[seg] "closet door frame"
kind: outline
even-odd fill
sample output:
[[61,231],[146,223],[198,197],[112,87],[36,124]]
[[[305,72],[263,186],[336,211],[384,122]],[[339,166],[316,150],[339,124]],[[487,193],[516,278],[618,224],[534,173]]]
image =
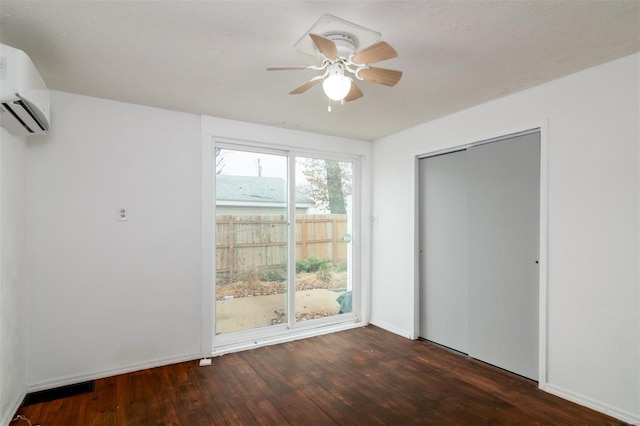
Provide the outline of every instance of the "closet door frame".
[[548,244],[548,123],[545,121],[494,132],[486,136],[463,141],[443,149],[430,150],[415,156],[414,163],[414,230],[414,291],[414,326],[412,335],[413,339],[418,339],[420,328],[420,190],[419,162],[421,159],[462,150],[477,146],[538,132],[540,136],[540,186],[539,215],[540,219],[539,228],[539,273],[538,284],[539,288],[538,321],[538,385],[540,389],[546,390],[547,374],[547,306],[548,264],[547,260]]

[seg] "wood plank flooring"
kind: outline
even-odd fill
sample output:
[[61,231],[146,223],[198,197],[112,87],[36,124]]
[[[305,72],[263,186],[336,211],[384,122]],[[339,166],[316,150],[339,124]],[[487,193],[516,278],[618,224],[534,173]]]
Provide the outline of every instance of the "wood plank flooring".
[[411,425],[415,424],[450,425],[620,425],[617,420],[538,390],[536,383],[424,341],[411,341],[372,326],[213,358],[211,367],[199,367],[197,361],[183,363],[97,380],[93,392],[23,407],[17,412],[39,425],[242,425],[329,425],[334,424],[357,425]]

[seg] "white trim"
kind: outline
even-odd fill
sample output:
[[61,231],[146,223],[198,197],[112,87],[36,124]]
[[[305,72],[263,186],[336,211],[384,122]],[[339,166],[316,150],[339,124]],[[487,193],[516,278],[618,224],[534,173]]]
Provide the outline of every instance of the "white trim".
[[[354,179],[361,179],[357,182],[358,196],[353,206],[354,222],[354,241],[358,241],[360,248],[354,247],[354,313],[346,314],[295,324],[295,330],[284,330],[282,341],[294,340],[298,334],[307,337],[317,334],[323,334],[333,329],[350,328],[349,324],[361,325],[360,318],[369,316],[370,295],[361,295],[365,290],[361,280],[369,278],[370,250],[365,244],[370,241],[369,228],[362,227],[364,215],[370,214],[370,180],[365,178],[370,176],[366,161],[367,156],[371,154],[371,145],[367,142],[349,139],[237,122],[202,115],[201,122],[203,151],[202,221],[203,263],[202,271],[203,316],[202,327],[203,357],[207,340],[205,334],[210,331],[209,338],[210,344],[208,356],[226,348],[235,348],[243,347],[238,336],[233,333],[226,335],[215,335],[215,295],[213,290],[215,271],[213,247],[207,236],[212,234],[215,214],[215,205],[211,201],[215,196],[213,162],[205,159],[212,158],[215,147],[246,150],[254,152],[260,152],[327,159],[354,163]],[[254,348],[256,339],[265,339],[269,342],[280,341],[278,337],[272,335],[272,329],[280,331],[281,327],[273,325],[269,330],[257,329],[255,334],[245,334],[244,344]],[[208,309],[203,305],[210,302]],[[370,292],[370,283],[366,287]],[[206,242],[210,247],[203,247]],[[317,149],[318,145],[324,149]]]
[[636,415],[632,413],[589,398],[583,395],[577,394],[557,386],[548,384],[544,388],[540,388],[549,393],[578,404],[587,407],[615,418],[622,421],[635,425],[640,425],[640,415]]
[[408,339],[415,340],[414,333],[401,329],[384,322],[373,319],[370,322],[370,324],[383,329],[392,333],[399,335]]
[[356,322],[350,322],[346,323],[336,324],[329,326],[299,330],[289,330],[282,334],[261,339],[256,339],[249,342],[245,339],[241,342],[233,344],[223,345],[217,346],[212,353],[213,356],[217,356],[235,352],[267,346],[282,343],[313,337],[336,332],[343,331],[366,326],[366,323]]
[[468,142],[462,145],[459,145],[422,154],[416,156],[417,160],[441,155],[465,150],[470,148],[488,144],[491,143],[539,132],[539,126],[536,127],[528,128],[524,130],[512,132],[490,137],[476,140],[475,142]]
[[352,162],[352,173],[353,193],[351,199],[351,231],[352,236],[351,247],[351,256],[352,308],[352,313],[355,315],[356,319],[361,321],[364,316],[362,291],[363,293],[362,274],[362,270],[364,262],[362,257],[362,238],[361,225],[364,210],[362,200],[362,176],[360,171],[362,167],[362,158],[360,156]]
[[164,358],[146,362],[134,364],[125,367],[103,370],[99,370],[94,372],[76,375],[69,375],[53,380],[33,383],[27,386],[27,392],[33,392],[55,388],[108,377],[159,367],[185,362],[197,360],[200,358],[200,353],[194,353],[168,358]]
[[14,415],[20,407],[26,396],[27,392],[26,387],[9,406],[7,411],[0,420],[0,425],[9,425],[14,417]]
[[[363,262],[359,259],[358,234],[354,233],[353,268],[352,273],[354,296],[352,304],[353,312],[349,314],[337,315],[298,324],[295,320],[295,291],[287,292],[286,306],[287,310],[287,324],[250,329],[222,335],[212,335],[212,353],[217,353],[220,348],[233,347],[255,347],[257,343],[266,339],[270,341],[279,340],[281,336],[293,336],[297,331],[307,335],[306,329],[315,329],[329,325],[337,325],[358,320],[362,315],[359,310],[361,306],[360,297],[359,270]],[[354,182],[354,191],[358,190],[362,184],[358,180],[362,156],[337,154],[314,150],[301,149],[297,147],[286,147],[279,145],[277,150],[270,144],[258,144],[258,148],[254,149],[251,142],[241,141],[241,145],[236,145],[227,138],[211,136],[211,147],[235,150],[239,147],[249,152],[263,152],[269,154],[282,156],[288,159],[287,166],[288,179],[287,184],[289,196],[295,194],[295,158],[312,158],[334,160],[344,162],[350,162],[352,166]],[[295,227],[289,225],[288,234],[288,265],[295,265]],[[353,227],[357,229],[362,208],[357,202],[352,207]],[[289,205],[288,212],[288,222],[292,223],[295,219],[295,205]],[[288,275],[288,283],[295,283],[295,269],[289,268]],[[204,198],[202,203],[211,205],[215,217],[216,203],[207,202]],[[215,315],[212,319],[215,327]],[[215,274],[215,268],[212,273],[213,278]],[[359,202],[359,198],[353,198]]]
[[[267,202],[245,201],[227,201],[221,200],[216,202],[218,205],[228,207],[226,206],[233,207],[277,207],[281,208],[285,206],[285,203],[273,202]],[[313,204],[309,203],[296,203],[295,206],[297,208],[309,208],[313,207]]]
[[413,242],[414,248],[414,262],[413,273],[414,281],[412,313],[413,317],[413,327],[411,335],[411,339],[418,339],[420,331],[420,280],[421,276],[420,255],[420,182],[420,170],[419,166],[420,156],[416,156],[412,165],[413,169],[414,183],[413,203],[414,209],[414,236]]
[[[288,283],[292,283],[287,288],[286,314],[287,318],[287,328],[292,330],[295,326],[295,321],[296,283],[296,250],[297,246],[296,241],[296,209],[294,203],[288,203],[288,211],[287,247]],[[295,178],[295,161],[296,157],[289,152],[287,155],[287,179],[288,187],[287,200],[295,200],[296,185]]]
[[293,328],[287,323],[261,327],[249,330],[242,330],[219,335],[215,336],[213,350],[212,352],[216,352],[218,348],[230,346],[237,346],[249,342],[253,345],[256,341],[271,340],[281,335],[314,329],[341,324],[359,322],[355,315],[351,313],[348,313],[301,322],[295,323],[295,328]]
[[[214,331],[213,318],[215,318],[215,296],[212,290],[212,285],[216,270],[215,257],[212,249],[215,243],[213,218],[215,213],[213,204],[205,201],[210,199],[212,193],[215,200],[215,188],[213,181],[215,158],[213,146],[211,139],[203,123],[201,121],[201,174],[202,178],[201,185],[201,251],[202,255],[201,266],[201,358],[210,356]],[[210,243],[214,238],[214,244]]]
[[308,157],[318,157],[323,159],[341,161],[354,161],[363,154],[344,152],[336,152],[313,148],[309,148],[296,145],[291,145],[275,142],[269,142],[240,139],[221,136],[214,134],[210,134],[209,137],[216,147],[237,150],[277,155],[292,155]]
[[227,149],[235,151],[241,151],[249,153],[255,153],[279,156],[286,156],[288,153],[288,149],[281,147],[275,147],[271,144],[257,143],[259,144],[254,145],[249,141],[211,135],[210,139],[216,148]]
[[494,132],[481,138],[474,138],[448,148],[432,151],[416,155],[412,172],[414,177],[415,187],[413,204],[415,213],[414,222],[414,280],[413,331],[409,336],[416,339],[419,335],[419,293],[420,279],[419,260],[419,177],[418,160],[425,158],[463,150],[471,147],[528,134],[538,132],[540,133],[540,191],[539,250],[539,301],[538,378],[539,388],[544,389],[547,377],[547,282],[548,267],[547,263],[548,241],[548,141],[548,119],[529,125],[515,126],[505,130]]
[[365,323],[369,323],[371,308],[371,231],[371,190],[365,190],[365,183],[371,183],[371,171],[366,157],[363,155],[358,158],[354,172],[359,175],[359,179],[357,183],[357,189],[359,208],[357,216],[354,211],[352,222],[352,229],[355,243],[352,252],[352,260],[354,267],[353,285],[356,290],[355,311],[360,314],[360,320]]
[[539,227],[539,320],[539,335],[538,348],[539,352],[538,359],[539,368],[538,375],[538,382],[540,389],[546,384],[547,378],[547,365],[548,357],[547,338],[548,332],[547,328],[548,296],[548,230],[549,170],[549,158],[548,119],[539,124],[540,138],[540,182],[539,217],[540,222]]

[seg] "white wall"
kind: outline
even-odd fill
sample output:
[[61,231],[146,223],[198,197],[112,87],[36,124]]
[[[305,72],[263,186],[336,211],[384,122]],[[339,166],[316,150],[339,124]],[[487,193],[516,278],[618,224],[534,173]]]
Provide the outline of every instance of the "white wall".
[[415,156],[528,128],[548,122],[548,321],[546,389],[626,420],[640,422],[640,332],[639,171],[640,119],[639,96],[640,56],[633,55],[458,113],[376,141],[373,152],[373,214],[379,222],[373,226],[372,281],[372,322],[404,335],[414,337],[414,285],[416,277],[414,242],[418,235],[415,223]]
[[[27,331],[27,386],[29,390],[38,390],[171,362],[197,358],[211,346],[208,331],[206,304],[203,300],[202,265],[201,189],[202,123],[214,134],[232,138],[313,146],[319,149],[340,149],[370,153],[369,143],[209,117],[199,116],[53,91],[51,103],[52,119],[51,131],[38,143],[30,144],[27,151],[27,205],[26,209],[27,297],[29,308]],[[118,208],[127,208],[129,221],[117,221]]]
[[11,417],[25,396],[26,388],[25,340],[27,309],[25,298],[25,185],[26,155],[25,138],[12,136],[0,127],[0,425],[8,424]]
[[[27,385],[33,390],[168,362],[197,358],[200,352],[200,116],[54,92],[51,102],[52,119],[51,130],[40,143],[30,144],[27,155],[27,271],[29,316],[27,331]],[[129,221],[118,222],[117,213],[120,208],[127,208]]]

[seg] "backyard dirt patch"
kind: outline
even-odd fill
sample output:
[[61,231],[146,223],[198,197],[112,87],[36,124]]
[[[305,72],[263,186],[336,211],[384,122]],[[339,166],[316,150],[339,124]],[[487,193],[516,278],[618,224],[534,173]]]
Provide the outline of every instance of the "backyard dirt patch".
[[[326,317],[331,316],[336,314],[334,313],[323,311],[315,311],[313,312],[296,312],[295,317],[297,322],[304,321]],[[287,319],[284,310],[275,311],[276,317],[271,320],[271,325],[279,324],[287,322]]]
[[[233,298],[272,295],[285,293],[285,282],[261,281],[236,281],[216,285],[216,300],[226,300]],[[322,280],[314,273],[300,273],[296,275],[296,291],[316,289],[325,289],[335,291],[346,291],[346,273],[331,273],[329,280]]]
[[[224,333],[265,326],[285,323],[287,320],[285,312],[286,301],[284,297],[286,290],[285,282],[250,280],[238,280],[216,284],[216,334]],[[336,301],[337,297],[346,291],[347,274],[343,272],[333,272],[323,275],[305,272],[296,274],[296,310],[295,317],[297,322],[306,321],[336,315],[339,311],[339,305]]]
[[[227,333],[285,323],[287,318],[284,314],[286,307],[285,293],[261,296],[232,298],[216,301],[216,334]],[[335,299],[343,292],[336,292],[325,289],[312,289],[295,293],[296,307],[295,317],[297,322],[305,321],[339,314],[339,305]]]

